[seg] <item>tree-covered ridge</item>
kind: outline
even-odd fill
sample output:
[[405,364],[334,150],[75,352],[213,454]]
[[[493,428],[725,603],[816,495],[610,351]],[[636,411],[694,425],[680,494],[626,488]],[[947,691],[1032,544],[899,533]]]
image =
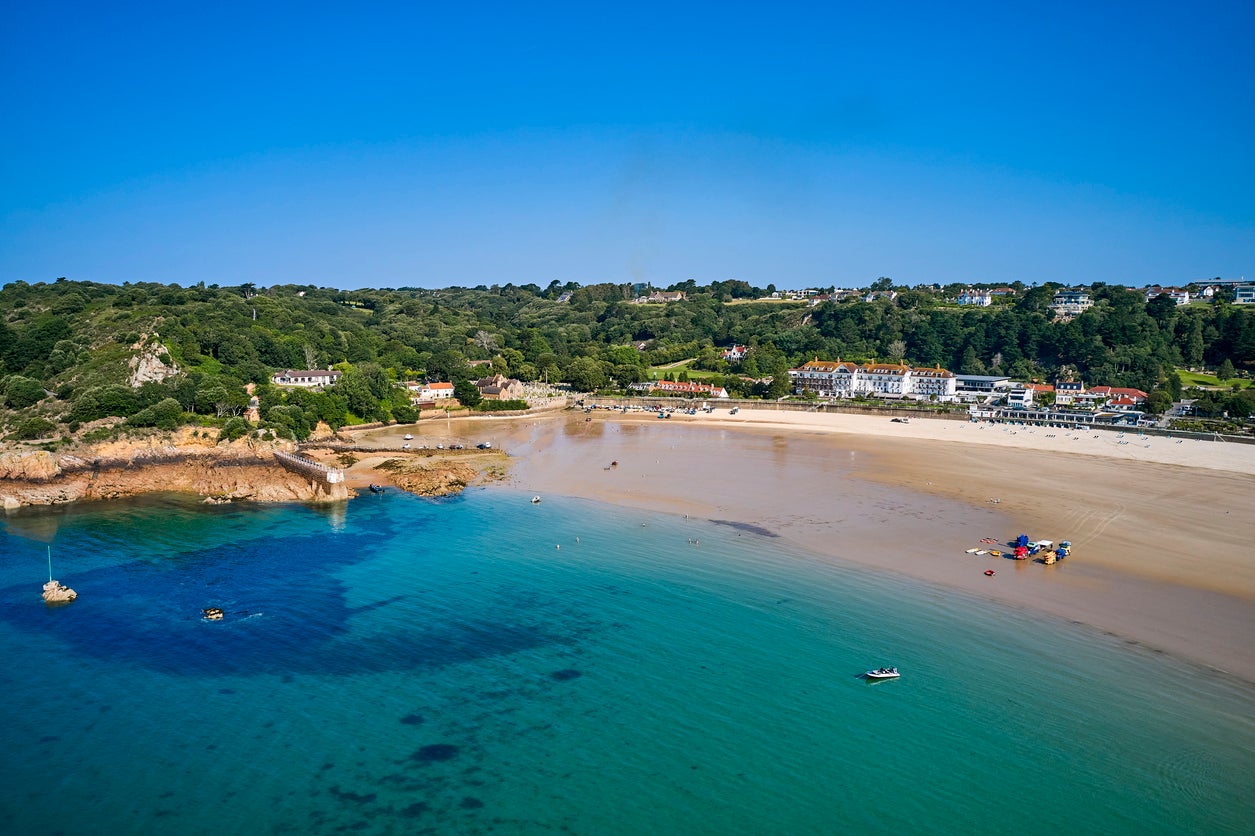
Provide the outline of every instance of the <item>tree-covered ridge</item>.
[[[415,378],[452,380],[473,401],[469,380],[489,372],[468,362],[489,361],[491,372],[529,380],[565,381],[584,391],[623,386],[646,379],[650,366],[692,359],[734,394],[779,396],[786,369],[813,358],[890,359],[959,371],[1048,380],[1061,373],[1083,381],[1152,390],[1172,387],[1175,367],[1255,369],[1255,310],[1221,301],[1178,307],[1165,296],[1146,303],[1141,293],[1121,286],[1093,285],[1094,308],[1069,321],[1059,321],[1049,306],[1057,285],[1028,288],[990,308],[957,307],[949,289],[899,288],[897,297],[809,304],[761,300],[768,293],[741,282],[672,285],[687,298],[663,304],[636,304],[634,288],[627,284],[493,286],[472,288],[340,290],[297,285],[216,287],[143,283],[116,285],[61,280],[51,283],[14,282],[0,289],[0,376],[8,429],[28,420],[80,424],[112,415],[135,424],[164,425],[194,417],[242,424],[245,384],[259,384],[263,422],[282,433],[299,436],[320,419],[335,425],[361,420],[407,419],[413,408],[395,382]],[[272,371],[334,366],[346,371],[339,383],[323,393],[279,391],[267,385]],[[137,345],[146,342],[181,373],[163,380],[127,386]],[[733,366],[720,358],[719,346],[749,345],[749,356]]]

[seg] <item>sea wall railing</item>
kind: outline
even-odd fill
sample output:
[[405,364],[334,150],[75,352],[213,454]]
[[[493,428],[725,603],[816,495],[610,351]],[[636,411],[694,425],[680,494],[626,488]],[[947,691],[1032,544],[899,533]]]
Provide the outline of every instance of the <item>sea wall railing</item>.
[[274,451],[273,455],[277,462],[286,469],[297,473],[314,480],[323,480],[330,484],[344,483],[345,475],[343,469],[331,467],[306,457],[281,451]]

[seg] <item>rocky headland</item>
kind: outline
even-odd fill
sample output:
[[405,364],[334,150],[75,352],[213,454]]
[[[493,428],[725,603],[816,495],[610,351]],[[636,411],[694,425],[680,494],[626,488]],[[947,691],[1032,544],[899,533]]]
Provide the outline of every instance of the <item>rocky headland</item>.
[[[26,506],[55,505],[87,500],[120,498],[155,492],[180,492],[200,495],[208,502],[250,501],[269,502],[330,502],[346,500],[358,489],[379,481],[422,496],[441,496],[456,493],[475,481],[499,479],[505,472],[507,457],[499,452],[451,451],[432,456],[432,451],[390,452],[385,455],[344,455],[344,449],[311,449],[300,454],[329,468],[344,469],[347,479],[334,483],[283,467],[274,453],[296,451],[294,442],[268,441],[252,437],[220,443],[215,429],[184,428],[177,431],[128,436],[107,442],[72,444],[56,451],[9,444],[0,447],[0,508],[14,509]],[[332,434],[323,427],[325,441]]]

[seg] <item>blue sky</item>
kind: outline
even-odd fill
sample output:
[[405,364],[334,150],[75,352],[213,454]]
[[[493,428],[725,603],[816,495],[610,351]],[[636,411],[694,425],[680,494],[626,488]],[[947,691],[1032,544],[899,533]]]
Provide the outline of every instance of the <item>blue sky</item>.
[[760,286],[864,285],[883,275],[904,283],[970,281],[1171,283],[1255,274],[1255,4],[1249,2],[774,4],[588,3],[130,4],[27,3],[9,6],[0,46],[0,281],[72,279],[395,287],[520,283],[744,279]]

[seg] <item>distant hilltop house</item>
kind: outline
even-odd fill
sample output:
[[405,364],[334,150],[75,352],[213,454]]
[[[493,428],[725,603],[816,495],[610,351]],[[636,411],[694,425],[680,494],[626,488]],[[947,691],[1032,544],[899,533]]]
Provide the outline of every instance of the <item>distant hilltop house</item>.
[[634,384],[631,384],[629,388],[639,391],[643,391],[694,397],[723,398],[729,398],[728,393],[724,387],[707,384],[688,382],[660,380]]
[[743,360],[748,352],[748,347],[741,345],[733,345],[733,346],[722,350],[721,355],[722,359],[729,362],[739,362]]
[[326,370],[293,370],[289,369],[274,374],[271,379],[274,385],[310,388],[324,387],[334,385],[343,374],[339,371],[330,369]]
[[1061,316],[1068,317],[1077,316],[1092,307],[1093,303],[1089,293],[1085,291],[1075,290],[1060,290],[1055,294],[1049,307]]
[[525,390],[522,382],[516,379],[509,379],[499,374],[478,380],[475,384],[482,398],[486,400],[525,400]]
[[450,382],[437,382],[423,383],[411,381],[405,385],[413,394],[411,399],[420,402],[433,402],[454,397],[454,385]]
[[896,300],[898,293],[893,290],[881,290],[879,291],[869,291],[863,297],[865,302],[870,303],[880,299]]
[[1153,286],[1145,289],[1145,302],[1149,302],[1161,295],[1167,295],[1174,301],[1176,305],[1185,305],[1189,303],[1191,297],[1189,291],[1175,287],[1167,287]]
[[665,303],[685,300],[686,294],[681,291],[655,291],[647,296],[639,297],[635,300],[638,303]]
[[1255,284],[1248,284],[1246,285],[1239,285],[1234,288],[1234,304],[1255,304]]
[[992,293],[974,290],[969,288],[958,296],[957,301],[958,305],[970,305],[984,307],[992,305],[993,298]]
[[816,359],[788,372],[796,394],[814,392],[822,397],[835,398],[868,395],[880,397],[946,401],[956,401],[957,382],[954,374],[942,368],[920,368],[894,363],[873,363],[861,364],[839,361],[823,361]]
[[995,297],[1012,296],[1016,295],[1016,289],[1009,287],[1000,287],[989,291],[990,295]]

